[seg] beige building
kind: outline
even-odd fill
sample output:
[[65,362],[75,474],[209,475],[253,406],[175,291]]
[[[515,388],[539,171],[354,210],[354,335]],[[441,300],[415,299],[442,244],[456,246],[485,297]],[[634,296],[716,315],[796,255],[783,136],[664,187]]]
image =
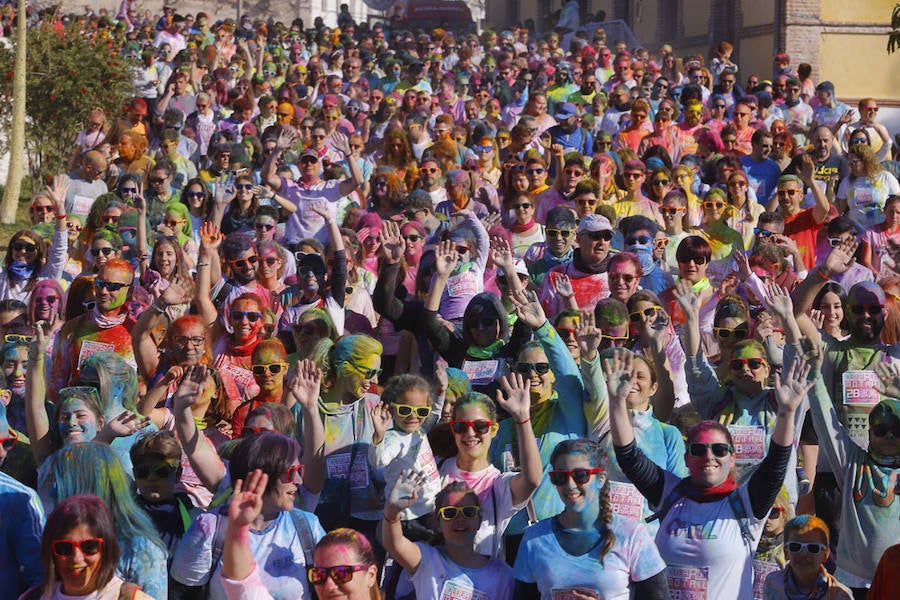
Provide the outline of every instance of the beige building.
[[[886,49],[888,25],[895,0],[578,0],[582,17],[603,11],[607,20],[621,19],[627,23],[641,43],[653,52],[663,43],[671,43],[680,57],[698,52],[709,59],[716,42],[727,39],[735,45],[735,58],[741,67],[741,80],[752,72],[768,79],[772,74],[772,57],[781,50],[790,54],[793,66],[803,61],[813,65],[813,81],[832,80],[838,95],[845,101],[871,96],[889,104],[900,105],[900,56],[888,56]],[[538,29],[546,30],[555,26],[555,21],[543,17],[562,7],[564,0],[487,0],[486,24],[500,28],[533,19]]]

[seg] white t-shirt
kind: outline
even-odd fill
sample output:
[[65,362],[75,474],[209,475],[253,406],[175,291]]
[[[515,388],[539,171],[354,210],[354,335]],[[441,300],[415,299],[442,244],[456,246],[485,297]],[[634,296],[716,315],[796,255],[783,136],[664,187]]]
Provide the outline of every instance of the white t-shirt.
[[513,472],[502,473],[492,465],[485,469],[477,472],[469,472],[458,470],[455,456],[441,465],[440,471],[442,478],[441,487],[453,481],[465,481],[478,495],[481,511],[482,521],[475,537],[476,552],[498,557],[502,555],[502,535],[513,516],[526,505],[527,501],[517,505],[513,504],[510,480],[518,474]]
[[494,557],[483,567],[477,569],[463,568],[452,561],[439,549],[423,543],[415,543],[421,550],[422,557],[419,567],[410,578],[414,586],[417,600],[453,600],[465,598],[472,600],[512,600],[514,582],[512,569],[505,563]]
[[[739,523],[727,497],[718,501],[701,503],[683,497],[675,501],[661,523],[656,536],[656,544],[667,565],[670,593],[679,590],[693,590],[695,600],[752,600],[753,574],[751,549],[742,536]],[[758,519],[753,515],[746,483],[739,488],[754,549],[761,538],[766,518]],[[671,472],[665,472],[665,486],[661,497],[664,502],[672,490],[681,480]],[[655,511],[659,506],[651,506]]]
[[408,433],[392,428],[385,432],[384,438],[379,445],[369,445],[369,462],[376,474],[380,472],[385,484],[384,494],[387,498],[405,468],[425,473],[427,480],[414,505],[401,512],[402,520],[412,520],[430,514],[434,511],[434,500],[441,487],[440,475],[427,437],[420,432]]
[[842,179],[835,196],[846,200],[848,208],[848,216],[863,228],[867,229],[885,221],[883,209],[888,196],[900,194],[900,185],[895,177],[887,171],[882,171],[876,176],[874,184],[865,177],[858,177],[853,180],[849,177]]
[[278,193],[295,205],[297,209],[288,219],[285,234],[285,244],[297,243],[300,239],[313,237],[324,243],[330,242],[328,230],[322,217],[312,209],[316,207],[320,209],[327,209],[331,218],[337,220],[338,202],[343,198],[339,190],[341,180],[318,180],[311,185],[307,185],[282,178],[282,186]]

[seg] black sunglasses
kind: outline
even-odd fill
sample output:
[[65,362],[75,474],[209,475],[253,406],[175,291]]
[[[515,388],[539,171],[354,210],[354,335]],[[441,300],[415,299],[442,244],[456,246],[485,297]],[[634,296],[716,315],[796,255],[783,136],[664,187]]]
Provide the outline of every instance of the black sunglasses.
[[556,486],[565,485],[570,478],[577,484],[582,485],[588,482],[593,475],[603,472],[603,468],[580,468],[571,470],[551,470],[548,474],[551,483]]
[[533,371],[540,376],[547,374],[550,370],[550,365],[546,362],[518,362],[516,365],[516,372],[523,375],[528,376]]
[[734,448],[731,444],[723,443],[705,443],[693,442],[688,445],[688,451],[691,456],[696,457],[706,457],[708,450],[712,449],[712,452],[715,457],[722,458],[733,452]]
[[141,465],[133,467],[133,471],[136,479],[148,479],[152,473],[158,479],[166,479],[176,472],[178,468],[178,465],[166,465],[153,468],[148,465]]

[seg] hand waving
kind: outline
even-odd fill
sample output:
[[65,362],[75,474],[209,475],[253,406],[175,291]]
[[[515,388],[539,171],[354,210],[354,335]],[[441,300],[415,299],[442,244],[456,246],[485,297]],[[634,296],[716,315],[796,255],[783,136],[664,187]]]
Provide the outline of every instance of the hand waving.
[[773,313],[781,319],[782,323],[786,323],[788,319],[793,318],[793,303],[790,295],[785,288],[773,282],[768,285],[768,298],[766,302]]
[[681,280],[676,287],[674,294],[687,319],[699,319],[699,313],[702,303],[700,295],[693,291],[691,283],[685,280]]
[[560,297],[567,300],[574,296],[574,289],[572,285],[570,277],[564,273],[560,273],[553,281],[554,288]]
[[382,229],[379,233],[380,251],[382,256],[388,264],[395,264],[400,261],[405,251],[405,241],[401,234],[400,225],[390,219],[386,219],[383,223]]
[[320,395],[322,376],[321,372],[314,362],[308,359],[304,359],[298,363],[288,377],[285,388],[285,399],[288,406],[295,402],[299,403],[302,407],[315,409]]
[[180,412],[191,409],[201,398],[207,385],[211,378],[208,367],[202,364],[188,366],[173,398],[173,407],[176,412]]
[[596,357],[600,343],[602,339],[602,332],[595,324],[595,319],[593,311],[582,311],[580,320],[576,328],[576,334],[582,360],[592,361]]
[[384,511],[385,518],[389,520],[394,520],[402,511],[411,506],[416,502],[426,481],[426,477],[423,473],[415,471],[411,469],[404,469],[401,473],[399,478],[385,502]]
[[808,391],[814,386],[815,381],[808,381],[808,376],[811,370],[810,366],[805,360],[797,359],[791,366],[786,374],[776,374],[775,381],[775,396],[779,407],[792,411],[796,410]]
[[503,376],[500,382],[502,390],[497,390],[496,395],[497,403],[505,410],[506,410],[517,423],[525,421],[530,418],[530,410],[531,406],[530,393],[530,384],[529,380],[518,373],[513,372],[508,375]]
[[539,302],[535,293],[527,290],[520,290],[515,296],[510,298],[511,302],[515,307],[518,318],[524,323],[534,330],[539,329],[547,320],[545,313]]
[[269,477],[258,468],[248,473],[246,483],[242,480],[238,479],[235,483],[229,506],[228,516],[233,523],[240,526],[247,526],[253,524],[261,515],[263,504],[263,498]]
[[456,250],[453,242],[449,240],[444,240],[435,249],[435,253],[436,263],[435,267],[438,275],[448,279],[452,271],[456,266],[458,262],[459,256]]
[[620,406],[625,404],[627,396],[630,394],[636,378],[633,368],[633,355],[630,351],[622,349],[614,349],[610,358],[605,359],[603,365],[611,404],[614,402]]
[[211,252],[215,252],[221,244],[223,239],[218,226],[211,222],[207,221],[202,224],[199,231],[201,244],[201,248]]

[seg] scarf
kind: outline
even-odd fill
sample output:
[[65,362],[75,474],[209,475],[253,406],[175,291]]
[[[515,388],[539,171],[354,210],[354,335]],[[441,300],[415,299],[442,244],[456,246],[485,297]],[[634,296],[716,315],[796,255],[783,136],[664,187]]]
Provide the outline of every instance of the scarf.
[[119,314],[115,315],[105,315],[99,311],[99,307],[95,306],[92,312],[92,317],[94,321],[100,329],[108,329],[120,325],[122,325],[127,317],[127,311],[123,311]]
[[[692,291],[695,293],[700,293],[712,287],[710,282],[708,278],[705,278],[693,284],[692,285]],[[678,282],[682,281],[678,277]]]
[[510,230],[515,233],[522,233],[529,230],[534,226],[535,222],[534,216],[528,223],[523,224],[513,223],[506,227]]
[[13,261],[8,268],[8,272],[14,281],[19,281],[28,280],[33,276],[35,269],[35,265],[31,263],[26,263],[22,261]]
[[554,256],[549,252],[545,252],[543,260],[548,267],[548,270],[560,264],[563,264],[572,261],[574,256],[574,249],[570,248],[565,254],[559,257]]
[[463,263],[458,264],[451,272],[451,276],[456,276],[461,274],[473,268],[474,264],[471,260]]
[[229,353],[235,356],[250,356],[260,339],[257,335],[245,344],[241,345],[235,344],[231,338],[228,339],[228,343]]
[[786,559],[784,555],[783,537],[783,533],[772,537],[762,536],[757,547],[755,558],[770,562],[774,562],[783,567],[786,563]]
[[790,568],[783,569],[784,577],[784,591],[788,600],[821,600],[825,598],[829,588],[829,577],[826,571],[822,568],[810,592],[806,593],[799,590],[793,576],[792,572]]
[[699,503],[705,503],[718,501],[726,497],[739,487],[736,482],[730,475],[725,481],[715,486],[704,488],[699,488],[691,484],[685,486],[686,492],[686,496],[692,500]]
[[481,347],[472,345],[467,348],[467,355],[478,360],[486,360],[493,359],[505,345],[504,340],[496,340],[495,342],[485,347]]
[[593,274],[600,274],[606,271],[609,260],[612,255],[608,253],[604,259],[597,263],[589,264],[585,262],[580,253],[573,253],[573,263],[576,269],[584,273]]

